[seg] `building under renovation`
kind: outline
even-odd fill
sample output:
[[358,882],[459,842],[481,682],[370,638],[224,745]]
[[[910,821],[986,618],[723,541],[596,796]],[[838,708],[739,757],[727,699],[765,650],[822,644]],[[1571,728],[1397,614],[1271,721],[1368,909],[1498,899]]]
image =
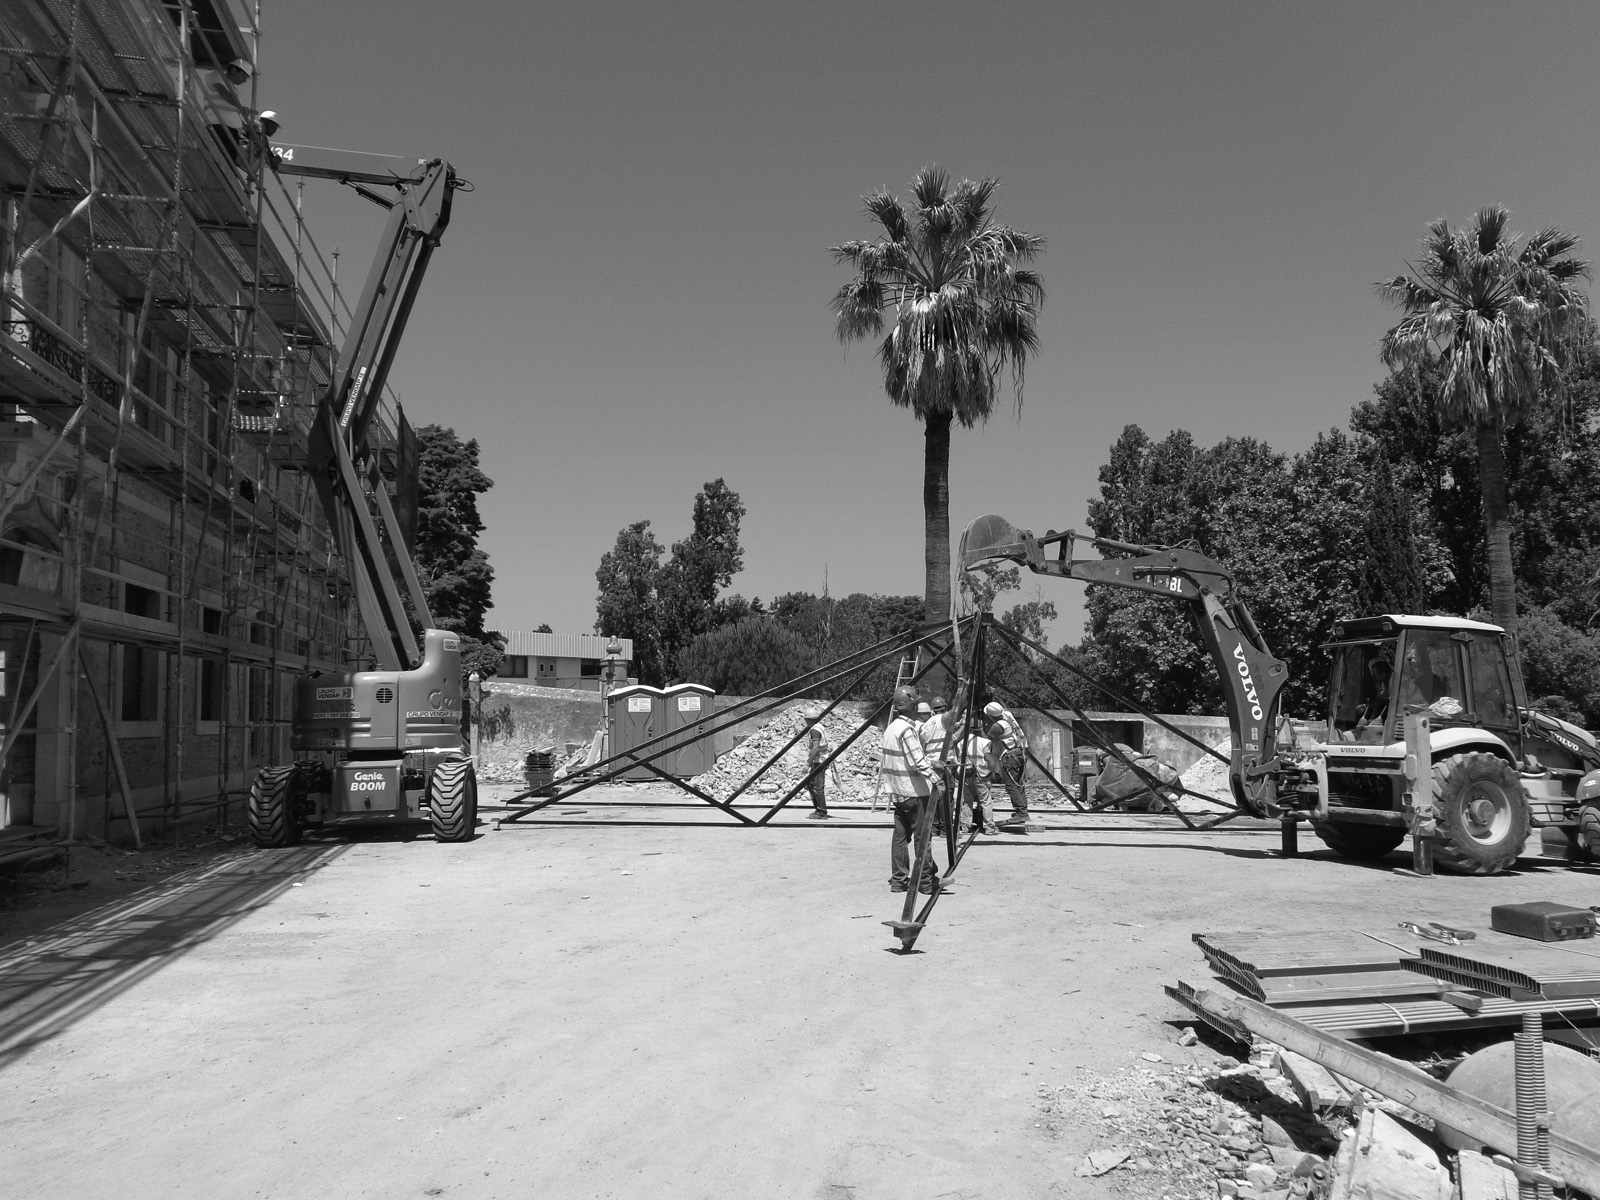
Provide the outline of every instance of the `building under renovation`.
[[[270,122],[255,109],[255,15],[236,0],[11,0],[0,11],[0,186],[4,193],[4,285],[0,292],[0,712],[0,826],[37,826],[75,837],[132,838],[238,805],[257,767],[286,760],[293,679],[349,663],[363,652],[346,574],[332,548],[306,464],[310,418],[331,376],[347,313],[327,257],[303,222],[300,183],[275,171]],[[395,417],[384,412],[376,437],[394,442]]]

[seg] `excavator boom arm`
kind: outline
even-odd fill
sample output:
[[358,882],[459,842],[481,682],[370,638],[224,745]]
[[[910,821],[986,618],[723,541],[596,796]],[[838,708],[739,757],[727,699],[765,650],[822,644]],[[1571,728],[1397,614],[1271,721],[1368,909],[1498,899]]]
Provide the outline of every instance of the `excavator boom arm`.
[[[1042,539],[991,514],[973,521],[962,536],[959,558],[963,572],[994,560],[1017,562],[1036,573],[1157,594],[1190,605],[1202,641],[1218,673],[1232,734],[1230,781],[1237,804],[1264,813],[1275,803],[1276,731],[1279,696],[1287,678],[1286,664],[1272,655],[1224,565],[1189,549],[1148,547],[1050,530]],[[1071,556],[1077,540],[1131,557],[1077,560]],[[1053,558],[1044,552],[1053,545],[1057,549]]]

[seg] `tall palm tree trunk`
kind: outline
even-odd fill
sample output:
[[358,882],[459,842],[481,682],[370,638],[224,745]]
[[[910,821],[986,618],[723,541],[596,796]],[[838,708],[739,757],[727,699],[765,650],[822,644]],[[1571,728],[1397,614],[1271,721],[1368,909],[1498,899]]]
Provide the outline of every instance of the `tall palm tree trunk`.
[[1491,419],[1476,423],[1476,437],[1486,535],[1486,561],[1493,621],[1514,635],[1517,630],[1515,583],[1510,540],[1510,525],[1500,421]]
[[948,475],[952,413],[930,413],[925,416],[925,452],[923,497],[925,524],[925,621],[942,621],[950,618],[951,578]]

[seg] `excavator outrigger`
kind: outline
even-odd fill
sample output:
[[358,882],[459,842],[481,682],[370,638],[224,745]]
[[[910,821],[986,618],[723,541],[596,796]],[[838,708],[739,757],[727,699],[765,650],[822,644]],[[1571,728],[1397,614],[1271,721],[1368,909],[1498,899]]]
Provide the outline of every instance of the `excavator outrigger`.
[[[295,762],[261,769],[250,792],[247,816],[252,837],[259,846],[293,845],[307,827],[428,818],[439,841],[470,841],[476,824],[477,786],[463,736],[463,684],[459,635],[435,628],[371,435],[388,373],[428,263],[449,220],[453,192],[462,185],[448,162],[421,161],[413,173],[400,175],[281,163],[280,173],[336,179],[390,211],[383,237],[308,437],[308,464],[337,549],[347,566],[357,606],[370,641],[374,670],[320,673],[297,681],[291,741]],[[422,627],[420,642],[412,618]]]

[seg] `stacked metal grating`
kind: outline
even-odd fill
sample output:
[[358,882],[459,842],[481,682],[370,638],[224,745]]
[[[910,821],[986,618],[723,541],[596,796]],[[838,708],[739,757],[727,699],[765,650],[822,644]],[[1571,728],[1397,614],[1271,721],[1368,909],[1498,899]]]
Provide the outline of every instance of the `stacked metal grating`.
[[548,790],[553,786],[556,757],[554,750],[535,750],[527,753],[524,762],[524,774],[527,787],[530,791],[537,793]]
[[[1192,936],[1222,983],[1318,1029],[1352,1039],[1517,1025],[1526,1013],[1560,1014],[1574,1022],[1600,1021],[1600,949],[1590,944],[1575,952],[1569,942],[1556,947],[1485,933],[1477,943],[1446,947],[1398,930],[1381,934],[1348,930],[1200,933]],[[1181,980],[1166,992],[1215,1026],[1192,999],[1209,985]],[[1566,989],[1561,995],[1526,989],[1508,998],[1500,980],[1508,978]],[[1549,951],[1563,957],[1545,957],[1536,964],[1534,955]],[[1578,993],[1587,980],[1594,990]]]
[[1420,958],[1405,965],[1410,970],[1463,987],[1478,989],[1521,1001],[1600,998],[1600,951],[1591,943],[1532,943],[1512,936],[1490,934],[1480,941],[1458,947],[1423,947]]
[[1400,964],[1418,953],[1411,943],[1348,930],[1310,930],[1191,935],[1214,971],[1245,994],[1273,1006],[1312,1004],[1338,999],[1440,995],[1444,988],[1433,981],[1404,970]]

